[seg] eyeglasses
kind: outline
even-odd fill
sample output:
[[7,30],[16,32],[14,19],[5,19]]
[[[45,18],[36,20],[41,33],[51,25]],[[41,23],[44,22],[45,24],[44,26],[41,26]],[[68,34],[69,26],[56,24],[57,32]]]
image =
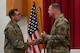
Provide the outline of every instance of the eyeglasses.
[[20,16],[22,14],[16,14],[13,16]]

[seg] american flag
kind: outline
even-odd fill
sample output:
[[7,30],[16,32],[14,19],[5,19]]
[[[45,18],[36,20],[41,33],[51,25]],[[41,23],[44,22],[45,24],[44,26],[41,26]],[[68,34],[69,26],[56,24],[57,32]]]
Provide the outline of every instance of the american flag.
[[[28,31],[29,36],[27,40],[27,42],[31,42],[31,41],[39,38],[38,27],[37,19],[36,12],[36,7],[34,1],[32,5],[32,10],[31,11],[29,24]],[[32,45],[30,46],[29,46],[27,51],[25,52],[28,53],[40,53],[39,45]]]

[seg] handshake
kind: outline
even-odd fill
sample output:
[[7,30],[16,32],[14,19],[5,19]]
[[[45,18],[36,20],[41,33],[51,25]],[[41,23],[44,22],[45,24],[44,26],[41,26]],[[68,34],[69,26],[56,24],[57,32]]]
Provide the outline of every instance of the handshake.
[[38,44],[37,41],[37,39],[33,40],[32,42],[28,42],[28,45],[34,45]]
[[40,38],[38,39],[33,40],[32,42],[28,42],[28,45],[34,45],[44,42],[42,41],[46,35],[46,32],[44,30],[42,34],[41,32]]

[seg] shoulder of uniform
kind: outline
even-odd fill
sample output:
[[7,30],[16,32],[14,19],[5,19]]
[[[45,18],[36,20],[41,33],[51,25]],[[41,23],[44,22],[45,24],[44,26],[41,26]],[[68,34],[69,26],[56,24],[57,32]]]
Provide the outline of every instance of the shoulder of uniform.
[[62,24],[69,23],[69,21],[65,18],[59,18],[58,22],[56,26],[60,26]]
[[69,24],[69,22],[63,15],[63,17],[59,19],[59,21],[64,22],[68,22]]
[[5,32],[13,28],[11,22],[9,22],[5,28],[4,31]]
[[63,21],[69,22],[66,18],[62,18],[65,20]]
[[12,29],[14,27],[10,24],[12,23],[8,23],[6,27],[6,29]]

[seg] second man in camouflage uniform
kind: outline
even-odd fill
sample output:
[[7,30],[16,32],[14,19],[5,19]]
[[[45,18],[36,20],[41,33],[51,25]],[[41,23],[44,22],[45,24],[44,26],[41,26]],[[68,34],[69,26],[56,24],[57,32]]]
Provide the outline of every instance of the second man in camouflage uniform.
[[46,47],[48,51],[46,52],[51,53],[70,53],[70,35],[69,37],[70,33],[70,26],[68,21],[61,12],[60,6],[56,3],[50,5],[48,10],[49,16],[55,19],[54,25],[52,27],[50,35],[47,35],[45,32],[41,33],[41,35],[44,39],[45,40],[39,39],[34,42],[39,43],[43,41],[45,41],[43,42],[47,44],[47,46]]

